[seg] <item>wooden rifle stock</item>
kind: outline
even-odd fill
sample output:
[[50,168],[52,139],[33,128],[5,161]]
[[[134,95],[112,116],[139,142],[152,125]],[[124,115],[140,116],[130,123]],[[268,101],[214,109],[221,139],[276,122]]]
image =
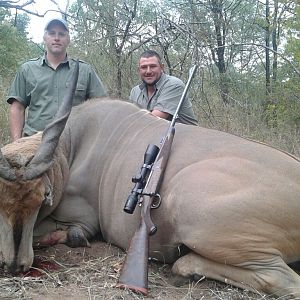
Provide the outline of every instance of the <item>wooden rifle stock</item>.
[[121,274],[118,280],[117,287],[125,289],[127,288],[135,292],[139,292],[146,296],[148,292],[148,267],[149,245],[149,236],[154,234],[157,230],[157,228],[151,220],[150,212],[156,197],[159,196],[158,192],[163,179],[163,177],[171,150],[173,140],[175,133],[175,122],[178,114],[186,95],[192,79],[196,70],[196,65],[191,69],[189,78],[182,95],[167,132],[160,144],[160,148],[147,179],[145,186],[141,194],[140,199],[139,206],[141,206],[141,215],[140,224],[131,241],[123,267],[121,271]]
[[150,211],[153,197],[145,196],[143,200],[143,204],[141,208],[141,217],[140,224],[133,237],[131,241],[123,267],[118,282],[117,287],[125,289],[127,288],[135,292],[139,292],[144,295],[148,295],[148,261],[149,235],[156,233],[156,227],[153,223],[150,217]]
[[151,170],[140,201],[141,207],[141,215],[140,224],[131,241],[123,267],[118,282],[117,287],[122,288],[127,288],[135,292],[139,292],[146,296],[148,292],[148,269],[149,235],[153,235],[157,230],[157,228],[151,220],[150,211],[155,198],[160,186],[170,153],[175,131],[175,127],[170,127],[167,134],[161,143],[161,146]]

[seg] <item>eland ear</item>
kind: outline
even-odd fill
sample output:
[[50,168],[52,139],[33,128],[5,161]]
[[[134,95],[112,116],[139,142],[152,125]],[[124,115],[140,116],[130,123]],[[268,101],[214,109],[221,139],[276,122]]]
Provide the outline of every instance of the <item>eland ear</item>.
[[59,139],[65,127],[65,125],[72,109],[72,105],[78,79],[79,69],[79,61],[77,60],[76,66],[73,75],[70,86],[66,94],[53,122],[50,123],[45,129],[43,133],[42,140],[37,152],[31,161],[26,168],[24,174],[24,180],[31,180],[36,178],[40,176],[50,168],[52,164],[53,160],[54,153],[56,149]]
[[7,160],[4,156],[1,150],[0,151],[0,177],[9,181],[15,181],[17,177],[16,176],[15,171],[11,166]]

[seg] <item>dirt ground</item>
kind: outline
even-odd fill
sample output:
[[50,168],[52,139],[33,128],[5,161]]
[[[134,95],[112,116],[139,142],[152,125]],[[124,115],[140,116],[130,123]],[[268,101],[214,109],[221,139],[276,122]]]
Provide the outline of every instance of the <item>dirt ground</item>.
[[131,291],[119,289],[115,287],[125,256],[124,252],[117,248],[102,242],[95,241],[90,248],[70,248],[64,245],[60,245],[35,251],[35,257],[38,262],[39,268],[33,268],[29,273],[19,277],[13,277],[0,274],[0,299],[31,299],[38,300],[42,299],[49,300],[72,299],[76,300],[91,299],[164,299],[168,300],[179,299],[223,299],[227,300],[250,299],[276,299],[269,296],[261,294],[256,294],[221,283],[203,278],[197,282],[192,282],[180,287],[176,287],[170,284],[172,277],[169,265],[166,265],[150,262],[149,269],[149,293],[146,297],[132,293]]

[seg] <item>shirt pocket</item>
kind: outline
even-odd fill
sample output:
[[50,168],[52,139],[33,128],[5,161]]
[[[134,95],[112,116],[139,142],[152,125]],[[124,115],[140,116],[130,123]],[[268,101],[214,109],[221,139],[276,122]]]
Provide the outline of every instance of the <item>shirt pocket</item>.
[[[86,99],[86,85],[82,84],[83,83],[78,82],[76,87],[74,100],[73,101],[73,106],[77,105],[85,101]],[[67,82],[66,87],[67,85],[67,89],[69,88],[70,82]]]

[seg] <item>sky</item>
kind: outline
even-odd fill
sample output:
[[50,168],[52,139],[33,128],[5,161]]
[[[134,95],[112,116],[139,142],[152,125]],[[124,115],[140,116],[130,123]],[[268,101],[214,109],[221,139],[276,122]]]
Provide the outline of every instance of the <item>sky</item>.
[[[31,38],[34,42],[39,43],[43,42],[43,38],[44,28],[47,22],[53,18],[57,18],[55,17],[61,18],[61,14],[58,12],[56,12],[48,11],[44,17],[39,17],[31,15],[29,15],[30,19],[31,19],[30,24],[28,29],[29,33],[29,38]],[[55,4],[54,4],[49,0],[35,0],[35,4],[26,7],[32,11],[37,12],[40,14],[44,14],[47,10],[57,10],[57,8]],[[67,0],[59,0],[57,1],[59,4],[60,8],[64,10]]]

